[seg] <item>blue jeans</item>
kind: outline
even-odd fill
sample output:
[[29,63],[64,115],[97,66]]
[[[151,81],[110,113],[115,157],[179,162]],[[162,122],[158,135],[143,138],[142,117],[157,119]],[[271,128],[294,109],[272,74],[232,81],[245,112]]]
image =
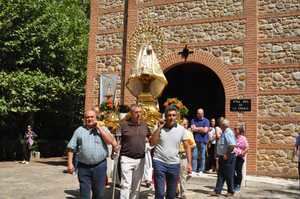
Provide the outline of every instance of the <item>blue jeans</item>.
[[80,162],[78,162],[78,177],[80,185],[80,199],[90,199],[91,191],[92,189],[92,199],[99,199],[103,198],[105,184],[106,178],[107,163],[105,159],[104,161],[103,161],[96,165],[87,165]]
[[205,171],[205,167],[206,151],[206,143],[198,143],[197,141],[196,146],[193,150],[192,165],[192,169],[194,172],[198,172],[200,171],[204,172]]
[[219,159],[219,166],[217,180],[215,191],[216,193],[220,194],[222,190],[224,183],[226,180],[227,188],[227,192],[230,193],[234,193],[234,173],[235,167],[236,157],[234,153],[231,153],[226,161],[225,159],[224,161],[223,156],[219,156],[218,161]]
[[166,199],[174,199],[176,196],[176,190],[178,178],[179,178],[180,164],[167,164],[157,160],[153,160],[154,177],[155,187],[155,199],[164,199],[165,195],[165,181],[166,183],[166,189],[167,187],[166,194]]

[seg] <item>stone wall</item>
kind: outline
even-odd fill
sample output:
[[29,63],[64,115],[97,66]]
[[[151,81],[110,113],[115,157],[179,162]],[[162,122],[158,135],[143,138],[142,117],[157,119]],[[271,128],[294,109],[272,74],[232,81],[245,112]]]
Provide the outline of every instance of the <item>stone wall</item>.
[[258,36],[260,43],[258,47],[258,61],[260,66],[258,76],[258,83],[260,95],[258,98],[258,115],[261,119],[258,125],[258,146],[259,148],[257,156],[257,174],[262,175],[289,177],[297,177],[297,163],[293,161],[293,147],[297,133],[300,129],[300,125],[299,120],[292,119],[300,116],[300,95],[296,92],[300,87],[300,68],[297,66],[300,62],[300,43],[296,38],[300,36],[300,14],[296,14],[300,9],[300,4],[299,0],[258,0],[258,10],[260,17],[258,20]]
[[102,74],[100,73],[105,73],[109,72],[110,73],[117,72],[121,72],[122,68],[122,59],[121,55],[114,55],[108,56],[108,55],[106,56],[97,56],[96,59],[96,70],[98,75]]
[[300,4],[298,0],[258,0],[258,4],[259,14],[278,13],[280,13],[294,11],[300,10]]
[[285,89],[300,88],[300,68],[280,68],[278,69],[260,69],[258,79],[259,77],[259,90],[264,91],[264,90],[279,89]]
[[234,76],[237,86],[237,87],[239,90],[240,91],[244,91],[246,87],[246,69],[238,69],[234,70],[230,70],[232,71],[232,75]]
[[174,19],[181,20],[199,19],[219,17],[228,16],[237,16],[242,15],[243,9],[243,0],[225,1],[217,1],[207,0],[205,1],[193,1],[181,2],[174,4],[169,4],[144,8],[139,11],[138,15],[138,19],[140,23],[146,19],[146,18],[150,20],[155,22],[159,21],[160,22],[169,21]]
[[123,40],[123,33],[111,33],[113,34],[97,35],[96,38],[96,50],[105,50],[120,49],[122,48]]
[[123,23],[124,17],[123,12],[117,12],[115,13],[110,13],[102,15],[98,18],[98,25],[100,30],[104,30],[113,29],[121,28],[123,27]]
[[278,116],[299,116],[300,114],[300,95],[266,95],[264,96],[259,96],[259,108],[258,115],[263,117]]
[[[189,47],[190,50],[197,51],[201,50],[206,51],[212,54],[216,57],[220,58],[224,64],[228,65],[237,64],[243,64],[243,46],[235,45],[219,45],[221,46],[217,46],[197,47]],[[183,49],[173,48],[169,48],[165,49],[165,55],[172,53],[181,51]]]
[[98,0],[99,7],[103,9],[106,9],[112,7],[120,6],[124,6],[125,0]]
[[184,38],[189,43],[194,43],[206,41],[234,40],[242,40],[245,36],[245,25],[244,21],[235,21],[227,22],[229,21],[212,23],[196,24],[191,25],[173,26],[163,27],[161,28],[164,33],[165,37],[165,41],[169,43],[180,43]]
[[279,150],[281,149],[275,150],[277,149],[261,149],[257,151],[257,171],[258,175],[279,176],[283,176],[287,177],[288,176],[292,176],[296,177],[298,172],[297,169],[297,162],[293,160],[293,151],[291,150],[285,149]]
[[299,20],[300,22],[300,16],[291,16],[289,17],[269,18],[259,20],[259,38],[267,38],[269,39],[273,37],[293,37],[300,36],[300,25]]
[[283,42],[281,43],[264,43],[260,44],[259,49],[259,55],[258,60],[259,58],[259,63],[264,64],[285,64],[296,63],[300,63],[300,42]]
[[294,145],[296,137],[299,134],[296,132],[300,132],[300,123],[288,123],[268,122],[262,122],[258,124],[258,135],[257,139],[259,144],[282,144],[291,145],[289,146]]

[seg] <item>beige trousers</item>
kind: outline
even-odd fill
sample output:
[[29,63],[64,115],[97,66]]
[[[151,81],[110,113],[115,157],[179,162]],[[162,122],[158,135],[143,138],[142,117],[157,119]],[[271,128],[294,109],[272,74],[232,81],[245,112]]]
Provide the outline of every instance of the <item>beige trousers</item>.
[[137,199],[139,198],[140,186],[144,171],[144,166],[145,162],[144,158],[140,159],[136,159],[130,158],[126,156],[121,156],[120,162],[121,166],[121,184],[120,199]]
[[179,194],[182,198],[183,195],[185,195],[186,187],[186,181],[187,175],[188,175],[186,170],[187,162],[187,158],[184,156],[180,155],[180,172],[179,185],[180,185],[179,189],[180,187],[179,191],[180,190]]

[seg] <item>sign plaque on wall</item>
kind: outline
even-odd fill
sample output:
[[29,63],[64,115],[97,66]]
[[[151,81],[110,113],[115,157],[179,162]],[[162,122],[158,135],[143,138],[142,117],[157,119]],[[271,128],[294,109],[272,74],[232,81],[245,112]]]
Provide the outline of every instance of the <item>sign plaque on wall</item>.
[[242,112],[251,111],[251,100],[249,99],[231,99],[230,102],[230,111],[233,112]]

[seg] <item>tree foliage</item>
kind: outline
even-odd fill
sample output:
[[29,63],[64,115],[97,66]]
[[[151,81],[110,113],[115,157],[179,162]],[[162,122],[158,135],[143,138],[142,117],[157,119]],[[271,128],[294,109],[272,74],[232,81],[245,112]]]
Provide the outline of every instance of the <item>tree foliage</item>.
[[[10,122],[16,122],[19,117],[33,113],[39,113],[37,114],[52,112],[59,116],[65,115],[67,120],[74,121],[74,117],[78,117],[77,122],[81,116],[84,92],[85,76],[87,55],[89,2],[88,0],[0,0],[0,116],[0,120]],[[46,126],[47,121],[42,121],[38,117],[39,125],[41,128]],[[6,123],[0,122],[0,130],[5,128]],[[60,125],[67,125],[69,122],[65,122]],[[69,128],[66,126],[60,126],[60,128]],[[12,118],[16,121],[9,120],[6,118]],[[44,118],[48,120],[56,118]]]
[[49,77],[45,74],[37,70],[38,71],[24,71],[4,72],[0,72],[0,90],[3,95],[1,97],[1,103],[0,107],[2,107],[1,112],[5,114],[10,112],[19,113],[34,112],[38,111],[42,109],[46,109],[51,102],[58,101],[61,99],[61,94],[67,92],[67,87],[60,81],[58,77]]
[[68,0],[62,1],[58,0],[54,1],[44,0],[1,0],[0,15],[0,50],[1,56],[0,58],[1,68],[10,71],[18,69],[39,69],[43,72],[59,75],[63,75],[66,72],[76,73],[75,69],[80,69],[85,63],[87,47],[88,21],[79,0],[75,1]]

